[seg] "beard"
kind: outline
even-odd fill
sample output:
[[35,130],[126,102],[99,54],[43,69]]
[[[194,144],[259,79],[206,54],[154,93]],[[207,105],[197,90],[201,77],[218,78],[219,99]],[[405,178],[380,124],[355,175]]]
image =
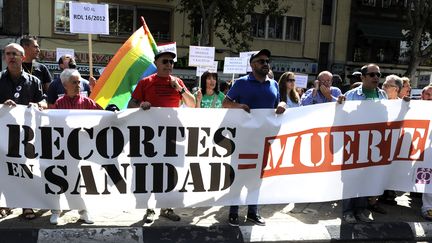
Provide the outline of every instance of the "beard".
[[259,68],[261,69],[257,69],[255,72],[260,75],[265,76],[269,73],[269,68]]

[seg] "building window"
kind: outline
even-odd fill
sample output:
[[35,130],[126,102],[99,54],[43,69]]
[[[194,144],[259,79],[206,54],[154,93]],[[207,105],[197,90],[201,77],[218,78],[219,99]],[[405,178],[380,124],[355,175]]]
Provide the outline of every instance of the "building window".
[[142,25],[140,17],[143,16],[155,40],[165,42],[171,41],[170,29],[171,23],[171,11],[167,10],[150,8],[144,8],[140,6],[109,4],[110,32],[110,36],[121,37],[126,37],[131,35],[133,31],[137,29]]
[[[141,26],[140,16],[143,16],[155,40],[166,42],[171,41],[170,31],[172,10],[168,10],[152,8],[143,8],[142,6],[128,5],[123,5],[108,3],[109,7],[109,35],[106,36],[119,37],[128,37],[137,29]],[[55,0],[55,33],[68,34],[70,33],[69,11],[69,1],[61,0]]]
[[262,14],[254,14],[252,17],[251,21],[252,29],[252,36],[255,37],[261,38],[265,38],[266,19],[266,18],[267,17]]
[[323,5],[322,20],[322,24],[325,25],[331,25],[332,23],[332,16],[333,0],[324,0]]
[[269,18],[268,33],[268,38],[277,39],[282,39],[283,29],[283,21],[284,17],[283,16],[279,17],[274,16],[270,16]]
[[287,21],[286,22],[286,29],[285,40],[290,40],[299,41],[301,40],[301,36],[302,18],[296,17],[286,17]]
[[159,9],[155,9],[137,8],[138,26],[141,26],[140,19],[139,21],[140,16],[143,16],[155,40],[158,41],[167,42],[171,40],[170,30],[171,22],[171,11],[163,10]]
[[267,16],[267,17],[262,14],[254,14],[251,19],[251,23],[252,27],[251,31],[251,35],[256,38],[275,39],[298,41],[302,40],[301,39],[302,18],[298,17],[284,16],[275,17],[277,16]]
[[109,4],[109,35],[112,36],[126,36],[124,37],[130,36],[135,28],[134,23],[134,8],[130,6],[122,6],[115,4]]
[[68,1],[62,0],[55,0],[55,4],[54,25],[54,32],[56,33],[60,33],[65,34],[65,33],[69,34],[70,32],[69,8],[69,6]]
[[366,6],[375,7],[376,3],[376,1],[374,0],[362,0],[362,5]]

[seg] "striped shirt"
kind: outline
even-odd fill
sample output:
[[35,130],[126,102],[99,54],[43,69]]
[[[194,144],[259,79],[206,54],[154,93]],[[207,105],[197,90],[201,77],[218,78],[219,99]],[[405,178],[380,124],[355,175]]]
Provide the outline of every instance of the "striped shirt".
[[96,103],[96,102],[89,98],[84,96],[78,95],[72,98],[66,95],[65,95],[61,97],[55,102],[53,109],[104,109]]

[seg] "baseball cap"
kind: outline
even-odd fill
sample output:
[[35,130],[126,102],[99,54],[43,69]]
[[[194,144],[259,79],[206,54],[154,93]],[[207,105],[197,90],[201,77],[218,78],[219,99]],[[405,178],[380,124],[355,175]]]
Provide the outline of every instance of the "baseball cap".
[[353,78],[355,76],[359,77],[363,74],[361,72],[357,71],[356,71],[351,74],[346,76],[349,78]]
[[256,54],[252,54],[250,58],[250,63],[252,63],[253,59],[254,59],[261,55],[266,55],[269,59],[271,56],[271,52],[267,49],[263,49],[259,51]]
[[170,51],[162,51],[160,52],[155,55],[154,61],[155,60],[156,60],[161,56],[165,54],[169,54],[173,57],[171,58],[175,58],[176,56],[176,54]]

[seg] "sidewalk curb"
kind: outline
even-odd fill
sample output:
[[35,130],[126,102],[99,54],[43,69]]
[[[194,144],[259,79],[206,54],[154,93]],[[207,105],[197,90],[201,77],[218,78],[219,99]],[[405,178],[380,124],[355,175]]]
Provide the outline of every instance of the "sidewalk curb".
[[44,229],[0,229],[0,242],[32,242],[37,243],[92,242],[105,242],[145,243],[164,242],[168,243],[179,242],[197,243],[208,242],[233,242],[237,243],[246,242],[300,242],[305,241],[310,242],[351,241],[355,240],[370,241],[432,241],[432,222],[401,222],[383,223],[328,225],[318,224],[280,223],[264,226],[248,226],[232,227],[228,225],[221,225],[205,227],[195,226],[183,226],[173,227],[169,226],[155,227],[112,227],[90,228]]

